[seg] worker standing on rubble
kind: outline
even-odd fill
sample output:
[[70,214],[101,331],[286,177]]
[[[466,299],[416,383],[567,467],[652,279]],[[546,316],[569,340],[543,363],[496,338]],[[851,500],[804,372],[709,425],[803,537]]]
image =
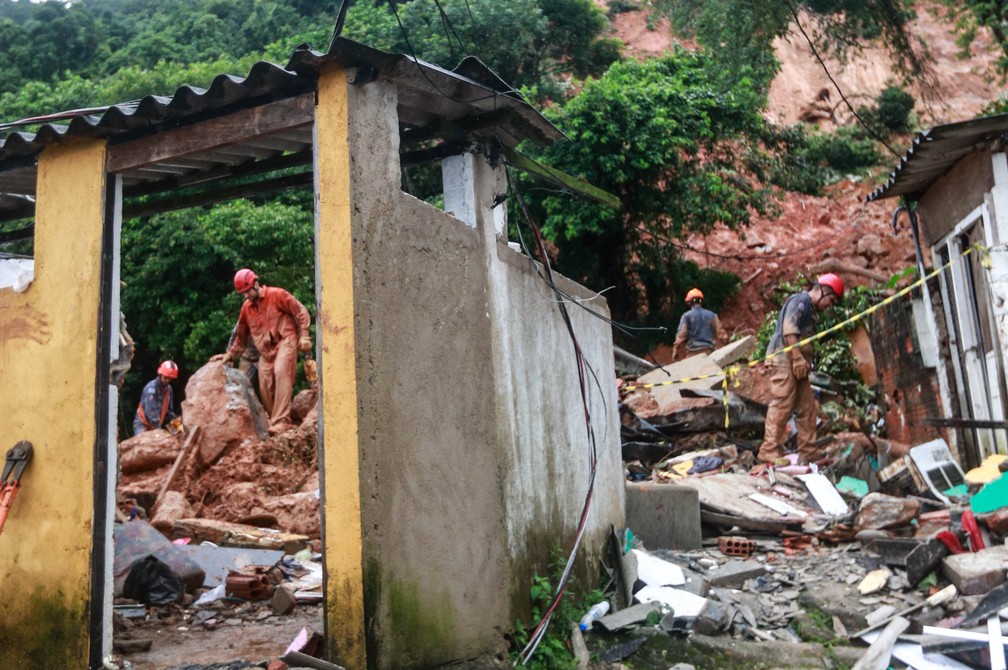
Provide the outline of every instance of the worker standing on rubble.
[[[253,340],[247,338],[246,343],[246,348],[241,355],[238,362],[238,370],[246,375],[249,381],[254,387],[258,385],[258,371],[259,353]],[[236,323],[231,332],[226,349],[231,349],[237,334],[238,323]]]
[[146,384],[143,389],[134,420],[134,436],[149,430],[164,428],[176,418],[173,402],[173,392],[170,382],[178,377],[178,365],[170,360],[164,360],[157,369],[158,376]]
[[713,352],[716,345],[727,341],[727,334],[721,324],[717,314],[703,306],[704,295],[699,288],[692,288],[686,295],[686,302],[691,308],[681,316],[677,334],[672,350],[672,359],[677,361],[677,355],[681,346],[685,343],[687,355],[706,354]]
[[298,349],[306,353],[311,351],[312,345],[309,334],[310,314],[303,304],[287,291],[281,288],[261,285],[256,274],[248,268],[241,268],[234,276],[234,289],[245,298],[240,313],[234,339],[226,353],[213,356],[211,360],[238,360],[246,349],[250,337],[259,353],[258,371],[260,398],[270,418],[270,434],[277,434],[290,426],[290,412]]
[[815,334],[816,314],[843,297],[844,287],[842,280],[832,272],[819,276],[813,288],[790,295],[782,306],[774,333],[769,342],[766,354],[770,368],[770,400],[766,415],[764,440],[757,455],[761,461],[771,463],[784,455],[783,445],[786,440],[786,425],[793,411],[796,418],[798,455],[802,463],[815,462],[817,455],[815,449],[816,427],[816,407],[809,377],[812,365],[812,345],[808,344],[780,353],[783,349]]

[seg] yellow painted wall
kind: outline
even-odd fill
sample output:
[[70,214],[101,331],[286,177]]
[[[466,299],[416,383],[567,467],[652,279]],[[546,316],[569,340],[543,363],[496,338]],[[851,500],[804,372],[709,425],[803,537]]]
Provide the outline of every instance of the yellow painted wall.
[[324,481],[324,526],[326,571],[326,636],[332,660],[351,670],[363,670],[366,666],[362,562],[361,519],[356,372],[351,224],[350,151],[348,132],[348,82],[345,70],[331,67],[320,75],[315,123],[316,141],[317,208],[316,259],[319,299],[317,329],[320,342],[321,435]]
[[46,148],[39,161],[35,233],[35,280],[23,294],[0,288],[0,440],[3,453],[20,439],[31,441],[35,452],[0,538],[0,667],[87,668],[90,575],[93,511],[93,454],[95,441],[96,365],[103,211],[105,143],[79,140]]

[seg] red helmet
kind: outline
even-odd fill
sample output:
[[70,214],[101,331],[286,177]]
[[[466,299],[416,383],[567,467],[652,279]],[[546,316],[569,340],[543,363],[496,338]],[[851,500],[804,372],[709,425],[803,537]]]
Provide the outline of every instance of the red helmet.
[[695,299],[703,300],[704,296],[701,290],[697,288],[691,288],[686,295],[685,302],[690,303]]
[[843,297],[844,289],[844,284],[840,277],[832,273],[826,273],[817,278],[817,283],[821,285],[828,286],[839,299]]
[[178,367],[176,363],[170,360],[164,360],[158,368],[157,373],[171,379],[176,379],[178,376]]
[[243,293],[252,288],[258,276],[251,270],[247,268],[242,268],[235,273],[234,280],[234,285],[236,292]]

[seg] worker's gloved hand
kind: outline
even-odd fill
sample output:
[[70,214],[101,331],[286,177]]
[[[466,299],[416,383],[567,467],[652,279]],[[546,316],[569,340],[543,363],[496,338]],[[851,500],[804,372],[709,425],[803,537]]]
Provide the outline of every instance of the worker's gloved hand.
[[795,378],[799,380],[803,380],[808,378],[810,370],[810,366],[806,359],[800,354],[796,352],[792,352],[792,368]]
[[230,367],[233,363],[231,357],[229,353],[223,353],[214,355],[210,358],[210,362],[218,362],[222,363],[226,366]]
[[181,417],[177,417],[168,424],[168,429],[171,435],[176,435],[184,432],[184,428]]
[[305,353],[309,353],[312,349],[312,344],[311,339],[307,336],[302,336],[299,341],[299,348],[301,352]]

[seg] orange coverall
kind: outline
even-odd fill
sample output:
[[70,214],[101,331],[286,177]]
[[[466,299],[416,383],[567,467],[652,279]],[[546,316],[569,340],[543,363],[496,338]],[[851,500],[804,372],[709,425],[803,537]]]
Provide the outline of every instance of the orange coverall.
[[305,306],[286,290],[275,287],[261,286],[262,294],[256,303],[246,299],[242,305],[234,341],[228,351],[232,359],[238,359],[246,348],[249,336],[259,351],[259,385],[261,400],[270,418],[270,428],[281,428],[290,422],[290,410],[296,369],[299,337],[309,335],[310,315]]

